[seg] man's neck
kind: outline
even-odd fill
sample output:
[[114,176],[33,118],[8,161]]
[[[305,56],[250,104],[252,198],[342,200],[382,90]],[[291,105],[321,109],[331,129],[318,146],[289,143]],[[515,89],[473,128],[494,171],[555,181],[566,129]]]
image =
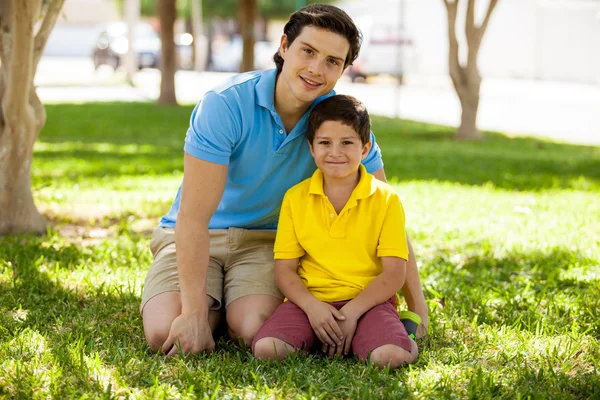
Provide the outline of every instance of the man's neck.
[[276,80],[275,91],[274,105],[277,112],[281,118],[287,133],[289,133],[301,118],[303,114],[307,111],[311,104],[309,104],[302,102],[293,96],[289,87],[281,80],[280,80],[278,75]]

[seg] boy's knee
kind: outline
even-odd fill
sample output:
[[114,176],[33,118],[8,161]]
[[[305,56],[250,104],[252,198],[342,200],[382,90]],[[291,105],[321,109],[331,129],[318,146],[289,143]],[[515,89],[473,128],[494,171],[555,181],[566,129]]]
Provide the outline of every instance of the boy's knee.
[[388,366],[392,369],[397,368],[402,365],[413,363],[416,359],[418,355],[418,350],[416,343],[412,342],[412,349],[410,352],[396,345],[384,345],[377,348],[371,352],[369,359],[373,364],[382,369]]
[[253,353],[254,357],[260,360],[276,360],[280,361],[285,359],[289,354],[295,350],[291,345],[276,338],[270,337],[265,337],[260,339],[254,344]]
[[267,337],[261,339],[256,342],[253,349],[253,353],[254,357],[260,360],[265,360],[272,359],[270,360],[280,359],[276,356],[278,356],[273,338]]

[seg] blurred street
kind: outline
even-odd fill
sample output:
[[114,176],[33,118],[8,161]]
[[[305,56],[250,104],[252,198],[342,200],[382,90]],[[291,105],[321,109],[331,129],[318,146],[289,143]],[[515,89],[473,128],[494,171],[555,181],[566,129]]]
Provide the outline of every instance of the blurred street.
[[[483,79],[478,125],[482,130],[495,130],[508,134],[536,136],[574,143],[600,145],[600,85],[527,80],[493,79]],[[133,79],[133,86],[126,84],[123,71],[114,73],[110,67],[104,66],[95,71],[90,57],[43,57],[39,65],[35,82],[38,87],[37,92],[43,102],[138,101],[152,101],[158,97],[159,91],[160,71],[153,69],[147,69],[137,72]],[[383,77],[373,78],[367,83],[352,83],[345,77],[341,79],[336,88],[337,92],[352,95],[362,100],[372,114],[457,126],[460,119],[460,105],[449,78],[426,79],[410,73],[406,76],[405,85],[398,87],[394,79]],[[180,103],[197,103],[206,91],[231,75],[227,73],[179,71],[176,76],[177,97]]]

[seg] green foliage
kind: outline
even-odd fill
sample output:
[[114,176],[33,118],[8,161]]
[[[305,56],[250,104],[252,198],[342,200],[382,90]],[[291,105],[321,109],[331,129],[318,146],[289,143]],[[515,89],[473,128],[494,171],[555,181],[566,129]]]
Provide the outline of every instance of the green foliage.
[[[237,19],[238,14],[238,0],[200,0],[202,3],[202,8],[203,18],[208,19],[216,17]],[[260,15],[266,18],[285,19],[296,10],[297,0],[258,0],[259,10]],[[143,16],[156,16],[156,0],[141,0],[141,12]],[[177,3],[178,14],[182,17],[187,18],[191,18],[191,2],[195,0],[178,0]],[[332,1],[323,1],[309,0],[307,1],[301,1],[302,4],[325,3],[331,3]],[[123,9],[123,0],[117,0],[118,8]]]
[[419,341],[420,355],[416,364],[393,371],[380,371],[350,358],[329,360],[319,356],[295,357],[281,364],[255,361],[250,353],[221,338],[215,354],[168,359],[151,353],[146,346],[138,309],[143,282],[151,257],[148,247],[151,230],[168,209],[182,177],[182,146],[192,107],[161,108],[153,104],[109,103],[46,105],[48,120],[34,151],[33,180],[36,202],[53,225],[44,237],[12,236],[0,240],[0,398],[295,398],[299,399],[500,398],[599,398],[600,335],[600,202],[600,149],[526,138],[514,139],[488,132],[482,142],[469,143],[452,141],[453,130],[446,127],[374,117],[374,129],[383,152],[387,175],[403,200],[431,314],[429,336]]

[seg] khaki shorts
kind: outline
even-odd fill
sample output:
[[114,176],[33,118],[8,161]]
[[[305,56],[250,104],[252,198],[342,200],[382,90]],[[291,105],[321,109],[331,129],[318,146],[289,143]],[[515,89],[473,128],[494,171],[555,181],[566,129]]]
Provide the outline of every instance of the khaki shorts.
[[[206,291],[209,296],[216,300],[216,304],[210,309],[217,310],[223,305],[223,299],[226,307],[235,300],[244,296],[257,294],[264,295],[270,295],[283,299],[283,296],[277,287],[274,277],[274,269],[273,248],[276,232],[272,230],[249,230],[238,228],[210,230],[210,250],[209,267],[207,273]],[[154,259],[146,278],[140,308],[140,313],[148,301],[155,296],[165,292],[180,291],[176,258],[176,252],[174,228],[165,228],[157,227],[153,233],[150,246]]]

